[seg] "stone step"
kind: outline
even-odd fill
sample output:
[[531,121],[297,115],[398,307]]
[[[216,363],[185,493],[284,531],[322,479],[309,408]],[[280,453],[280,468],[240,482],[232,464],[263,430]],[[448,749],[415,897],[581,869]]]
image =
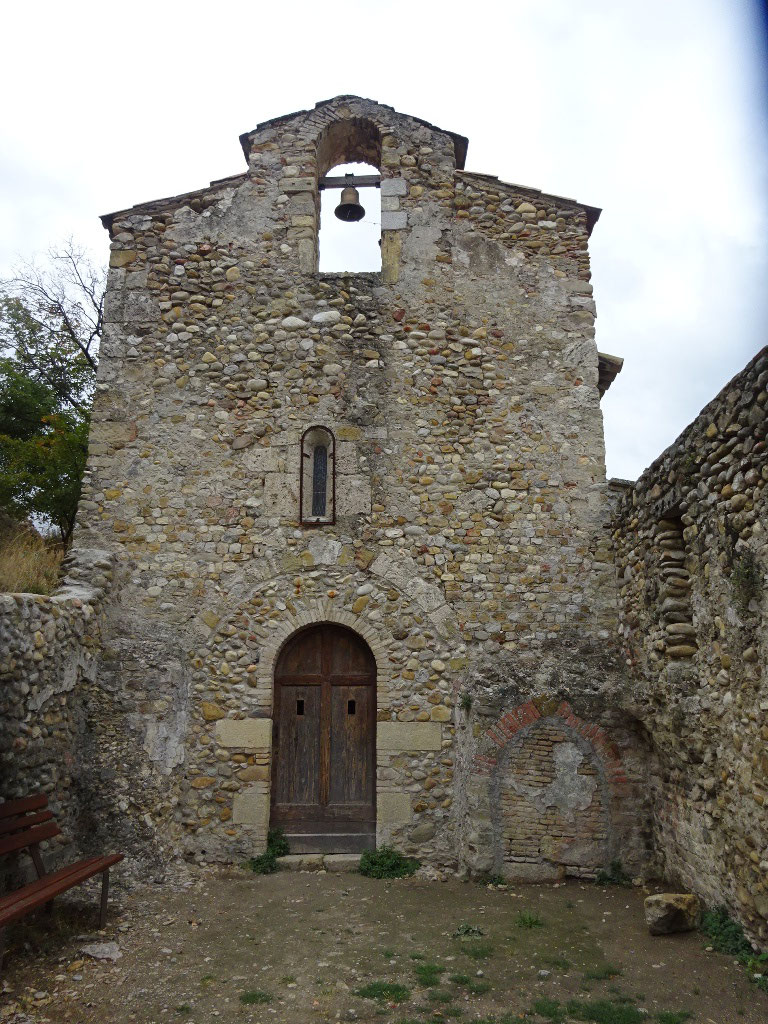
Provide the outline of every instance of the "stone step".
[[315,854],[292,854],[277,858],[278,865],[285,870],[300,871],[358,872],[360,860],[359,854]]
[[371,832],[353,832],[343,833],[285,833],[292,854],[354,854],[358,855],[366,850],[375,849],[375,834]]

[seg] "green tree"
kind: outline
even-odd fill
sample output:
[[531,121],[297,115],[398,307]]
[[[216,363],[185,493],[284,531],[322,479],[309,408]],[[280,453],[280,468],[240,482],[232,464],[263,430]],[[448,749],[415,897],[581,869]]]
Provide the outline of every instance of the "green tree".
[[29,517],[55,527],[64,543],[70,541],[86,458],[90,408],[101,336],[104,275],[71,242],[59,250],[52,251],[44,268],[27,263],[0,289],[0,508],[17,520]]

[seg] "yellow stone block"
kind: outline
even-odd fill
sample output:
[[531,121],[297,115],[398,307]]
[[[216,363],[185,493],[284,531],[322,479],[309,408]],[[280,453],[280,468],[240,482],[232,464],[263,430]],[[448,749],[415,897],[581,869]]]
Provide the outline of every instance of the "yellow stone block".
[[224,719],[217,721],[215,729],[216,740],[222,747],[251,748],[271,748],[272,720],[264,718],[258,719],[251,718],[242,720]]
[[402,824],[409,822],[412,818],[411,798],[408,793],[396,792],[385,792],[377,795],[377,824],[384,825]]

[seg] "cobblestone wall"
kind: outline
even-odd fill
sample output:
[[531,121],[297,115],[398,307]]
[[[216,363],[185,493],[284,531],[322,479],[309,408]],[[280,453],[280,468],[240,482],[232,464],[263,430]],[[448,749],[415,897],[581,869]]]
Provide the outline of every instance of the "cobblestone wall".
[[710,904],[726,903],[764,944],[768,936],[768,717],[767,654],[768,466],[766,451],[768,350],[763,349],[621,498],[614,534],[621,590],[620,623],[626,666],[634,682],[631,710],[644,723],[652,739],[655,769],[652,779],[655,829],[654,842],[664,873],[703,895]]
[[64,834],[51,844],[60,850],[72,844],[86,851],[96,842],[88,816],[89,795],[82,787],[81,764],[81,737],[86,724],[84,689],[87,681],[94,681],[99,660],[103,604],[113,580],[113,559],[105,552],[81,550],[76,557],[65,562],[66,577],[55,595],[0,594],[0,799],[4,800],[45,792]]
[[[368,641],[378,664],[378,836],[430,861],[455,865],[474,812],[457,794],[456,700],[479,677],[477,666],[499,662],[511,670],[528,697],[543,677],[558,691],[564,650],[577,675],[588,671],[596,708],[611,704],[601,653],[616,633],[592,296],[587,245],[597,210],[462,170],[466,140],[369,101],[342,97],[264,125],[241,138],[249,171],[195,193],[123,211],[105,219],[113,242],[105,329],[78,543],[106,545],[119,559],[121,588],[110,615],[102,679],[114,699],[101,749],[131,770],[114,781],[127,814],[147,828],[156,847],[204,858],[234,859],[263,846],[269,811],[274,662],[282,642],[302,625],[325,620],[350,626]],[[344,160],[363,160],[382,168],[382,273],[371,275],[317,275],[318,177]],[[300,437],[315,424],[332,430],[337,444],[335,522],[307,529],[299,520]]]

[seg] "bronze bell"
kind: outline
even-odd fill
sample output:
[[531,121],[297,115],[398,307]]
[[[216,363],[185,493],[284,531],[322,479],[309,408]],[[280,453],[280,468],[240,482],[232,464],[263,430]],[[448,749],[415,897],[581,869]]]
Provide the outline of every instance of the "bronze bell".
[[[337,218],[345,222],[356,222],[362,219],[365,215],[365,211],[359,201],[359,194],[356,188],[350,185],[344,188],[342,191],[339,204],[334,211]],[[347,177],[353,177],[351,174]]]

